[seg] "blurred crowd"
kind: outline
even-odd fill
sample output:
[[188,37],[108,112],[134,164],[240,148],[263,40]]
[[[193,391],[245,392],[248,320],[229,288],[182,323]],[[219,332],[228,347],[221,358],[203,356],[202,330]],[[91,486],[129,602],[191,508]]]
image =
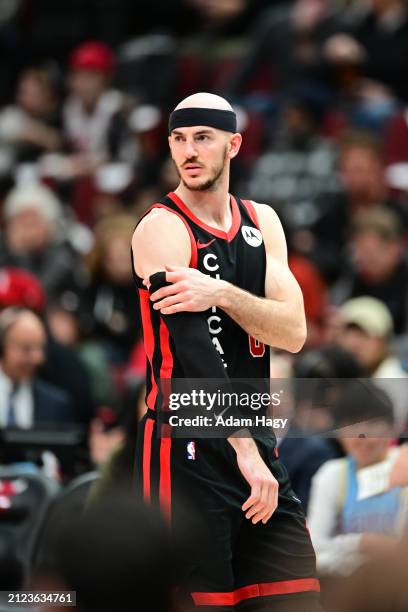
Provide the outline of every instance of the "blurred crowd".
[[[145,361],[137,296],[130,264],[130,241],[136,222],[149,206],[177,186],[178,178],[168,153],[166,124],[169,112],[185,96],[200,90],[225,95],[236,110],[244,144],[232,167],[231,192],[273,206],[282,220],[288,241],[290,266],[303,291],[309,336],[300,355],[272,354],[272,375],[278,378],[372,379],[374,387],[341,398],[343,414],[363,422],[371,416],[360,407],[370,406],[384,428],[371,434],[378,444],[367,449],[366,439],[354,445],[309,435],[345,425],[343,421],[294,389],[291,433],[279,443],[296,491],[309,511],[322,573],[342,576],[372,552],[395,550],[406,514],[400,487],[379,492],[386,497],[379,506],[358,508],[356,493],[357,471],[375,464],[390,466],[397,456],[396,440],[403,440],[408,427],[408,239],[408,9],[407,0],[180,0],[155,2],[120,0],[10,0],[0,3],[0,470],[12,468],[52,479],[61,486],[94,469],[104,474],[92,492],[97,497],[116,487],[130,488],[137,423],[144,410]],[[323,514],[321,500],[339,479],[347,483]],[[366,511],[376,517],[365,540],[358,517]],[[0,513],[8,504],[0,479]],[[336,518],[342,518],[342,531],[336,531]]]

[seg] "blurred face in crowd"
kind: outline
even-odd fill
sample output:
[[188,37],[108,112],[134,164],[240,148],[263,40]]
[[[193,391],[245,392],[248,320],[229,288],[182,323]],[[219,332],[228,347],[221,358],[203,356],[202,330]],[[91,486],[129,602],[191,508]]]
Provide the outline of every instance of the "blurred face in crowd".
[[172,132],[169,138],[171,154],[180,178],[185,187],[193,191],[203,191],[216,189],[224,177],[227,169],[227,161],[230,157],[231,148],[238,151],[242,137],[238,134],[231,135],[223,131],[204,126],[178,128]]
[[351,353],[356,359],[361,366],[371,372],[375,369],[383,359],[387,350],[387,341],[382,337],[371,336],[355,325],[345,325],[340,331],[337,342],[345,350]]
[[236,17],[246,8],[247,0],[188,0],[190,5],[197,9],[203,17],[213,22],[227,21]]
[[92,109],[106,89],[108,81],[107,77],[103,72],[91,70],[75,70],[71,72],[69,79],[69,88],[72,94],[79,98],[83,105],[87,108]]
[[132,274],[129,255],[129,237],[127,236],[118,234],[118,235],[112,237],[105,245],[103,260],[103,268],[106,275],[113,283],[120,285],[125,285],[132,282]]
[[45,76],[33,71],[25,71],[21,77],[17,86],[16,99],[17,104],[31,115],[39,117],[46,114],[51,111],[54,104],[54,96],[50,86]]
[[16,321],[10,327],[6,333],[5,338],[2,359],[2,367],[6,374],[15,382],[21,382],[32,378],[40,364],[44,361],[45,353],[46,335],[41,321],[33,314],[29,312],[24,312],[19,315]]
[[401,260],[403,253],[403,242],[397,239],[393,240],[386,240],[373,231],[366,231],[355,235],[352,240],[351,245],[351,255],[354,266],[359,276],[368,283],[375,284],[383,282],[390,278],[396,269]]
[[284,119],[290,133],[295,140],[295,144],[298,138],[299,140],[299,144],[302,144],[304,138],[308,137],[315,132],[316,126],[310,113],[300,105],[292,104],[286,107],[284,113]]
[[358,203],[376,204],[380,204],[384,197],[384,173],[382,161],[376,153],[369,148],[357,147],[351,147],[344,152],[341,158],[339,171],[344,188],[350,198]]
[[10,249],[16,253],[27,254],[41,252],[48,244],[50,240],[50,227],[47,221],[41,216],[35,208],[25,210],[11,217],[7,222],[6,229],[7,243]]
[[370,466],[385,460],[392,438],[392,426],[384,421],[379,420],[377,421],[370,421],[348,426],[343,429],[340,439],[340,442],[346,454],[352,456],[355,460],[358,468]]

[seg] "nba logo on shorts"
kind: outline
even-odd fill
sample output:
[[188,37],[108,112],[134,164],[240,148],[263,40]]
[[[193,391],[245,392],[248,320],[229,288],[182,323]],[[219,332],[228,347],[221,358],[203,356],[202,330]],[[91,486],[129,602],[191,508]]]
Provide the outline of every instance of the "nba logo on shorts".
[[194,441],[190,441],[187,445],[187,456],[188,460],[195,460],[196,458],[196,454],[195,443]]

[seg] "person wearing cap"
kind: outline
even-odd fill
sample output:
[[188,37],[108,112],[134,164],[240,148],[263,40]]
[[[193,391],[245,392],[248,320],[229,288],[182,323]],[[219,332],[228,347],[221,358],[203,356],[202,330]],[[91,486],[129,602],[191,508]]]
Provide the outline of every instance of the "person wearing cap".
[[407,393],[408,387],[408,375],[403,369],[400,361],[397,356],[392,353],[391,344],[393,337],[393,321],[389,310],[384,303],[370,296],[361,296],[345,302],[339,309],[340,321],[340,327],[337,341],[340,346],[354,355],[358,362],[376,382],[381,387],[387,391],[393,402],[396,425],[401,430],[407,425],[408,407]]
[[388,307],[393,321],[395,335],[399,336],[408,333],[408,264],[405,257],[405,246],[403,229],[399,218],[393,210],[385,207],[378,207],[371,210],[359,213],[351,223],[348,251],[350,256],[349,263],[344,272],[332,289],[331,298],[334,304],[339,305],[351,298],[361,296],[371,296],[380,300]]
[[[63,109],[63,123],[64,133],[72,152],[91,157],[85,170],[92,168],[91,160],[95,163],[109,155],[108,134],[113,118],[123,107],[123,97],[120,92],[111,88],[110,83],[115,69],[115,58],[111,49],[103,43],[98,41],[88,41],[73,50],[69,59],[68,89],[70,93]],[[77,167],[79,172],[84,159]]]
[[4,231],[0,241],[0,266],[10,266],[24,269],[35,275],[42,285],[49,298],[57,294],[61,288],[71,284],[75,267],[78,263],[78,255],[62,234],[62,227],[64,220],[63,210],[60,202],[54,193],[48,188],[38,183],[28,183],[16,187],[9,192],[4,202],[3,209]]
[[372,557],[382,561],[383,554],[397,550],[408,516],[408,488],[389,487],[389,477],[400,451],[392,446],[393,434],[393,409],[391,400],[384,391],[376,388],[371,381],[356,379],[348,383],[344,380],[344,386],[335,407],[338,440],[345,451],[346,457],[330,460],[321,466],[313,478],[308,513],[308,524],[317,553],[318,567],[322,576],[347,576]]

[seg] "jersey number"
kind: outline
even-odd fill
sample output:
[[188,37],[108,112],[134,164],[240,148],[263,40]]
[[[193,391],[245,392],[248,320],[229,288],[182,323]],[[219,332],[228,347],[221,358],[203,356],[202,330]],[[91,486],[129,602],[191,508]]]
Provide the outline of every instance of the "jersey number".
[[251,336],[249,336],[249,348],[250,352],[253,357],[263,357],[265,353],[265,344],[256,339]]

